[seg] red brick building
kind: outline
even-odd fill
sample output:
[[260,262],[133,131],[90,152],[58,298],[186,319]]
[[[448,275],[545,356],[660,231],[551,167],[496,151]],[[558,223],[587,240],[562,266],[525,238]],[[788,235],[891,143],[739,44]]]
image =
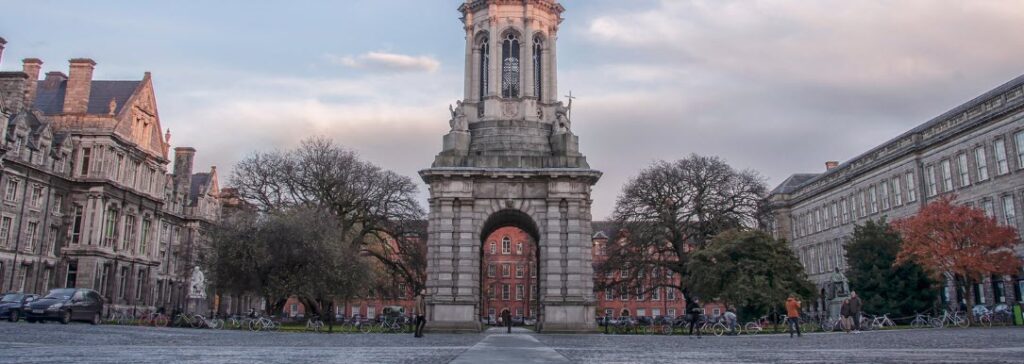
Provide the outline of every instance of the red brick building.
[[531,236],[521,229],[514,227],[503,227],[496,230],[485,239],[482,249],[481,277],[483,298],[482,314],[484,319],[490,317],[492,321],[501,316],[503,311],[508,310],[512,316],[535,317],[537,310],[537,254],[536,245]]

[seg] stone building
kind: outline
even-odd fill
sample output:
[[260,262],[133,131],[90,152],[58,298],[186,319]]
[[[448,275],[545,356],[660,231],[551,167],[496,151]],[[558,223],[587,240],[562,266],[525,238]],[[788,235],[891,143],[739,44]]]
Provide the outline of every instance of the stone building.
[[483,319],[494,324],[506,310],[514,317],[537,317],[537,254],[536,245],[529,234],[522,230],[514,227],[502,227],[497,229],[485,239],[482,252],[483,256],[481,267],[483,302],[482,307]]
[[578,139],[571,129],[571,105],[558,101],[557,78],[557,37],[564,8],[555,0],[471,0],[459,6],[465,34],[464,98],[451,108],[450,131],[443,139],[442,149],[430,168],[420,171],[420,176],[429,187],[429,209],[427,287],[428,291],[428,326],[431,330],[478,331],[481,327],[478,318],[484,316],[481,286],[481,250],[485,239],[500,227],[513,226],[525,230],[539,246],[538,329],[548,332],[596,331],[591,258],[591,188],[602,174],[590,168],[578,147]]
[[54,287],[83,287],[98,290],[111,308],[183,307],[188,275],[197,259],[196,252],[206,228],[219,217],[217,173],[213,167],[207,173],[193,173],[194,148],[176,148],[174,170],[168,174],[170,135],[163,133],[150,73],[137,80],[94,80],[92,76],[96,63],[90,59],[72,58],[68,75],[54,70],[39,81],[43,61],[28,57],[19,72],[0,72],[0,101],[3,105],[4,135],[0,143],[6,151],[2,159],[0,218],[0,283],[1,290],[43,293]]
[[[773,190],[770,197],[775,209],[771,230],[776,237],[788,239],[813,282],[824,283],[835,268],[846,269],[844,247],[857,224],[870,220],[892,220],[913,215],[925,204],[947,194],[954,194],[959,202],[981,208],[1001,223],[1021,229],[1020,213],[1024,200],[1024,76],[1020,76],[904,133],[844,163],[828,162],[823,173],[794,174]],[[1021,301],[1024,288],[1024,274],[1010,277],[991,277],[977,287],[977,302],[988,304]],[[956,302],[956,289],[948,286],[942,297],[948,302]]]

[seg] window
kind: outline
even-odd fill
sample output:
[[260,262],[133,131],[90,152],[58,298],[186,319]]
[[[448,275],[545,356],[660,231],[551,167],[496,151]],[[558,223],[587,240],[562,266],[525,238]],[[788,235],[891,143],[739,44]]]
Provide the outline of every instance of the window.
[[131,250],[135,248],[135,242],[136,232],[135,219],[136,219],[134,215],[126,215],[124,221],[124,230],[125,234],[123,234],[124,238],[121,243],[121,250]]
[[525,288],[523,284],[517,284],[516,287],[516,300],[523,300],[525,297]]
[[509,277],[511,276],[510,269],[510,264],[506,263],[504,264],[502,264],[502,276],[505,277]]
[[1003,209],[1004,215],[1004,221],[1005,225],[1009,226],[1016,227],[1016,218],[1014,202],[1014,195],[1007,195],[1002,198]]
[[516,247],[516,254],[521,255],[524,253],[523,246],[523,242],[517,242]]
[[893,178],[890,180],[893,193],[893,206],[899,206],[903,204],[900,179],[897,177]]
[[624,269],[620,271],[620,277],[623,278],[629,278],[630,276],[629,268],[624,268]]
[[638,317],[642,317],[646,316],[646,310],[641,308],[638,308],[636,311],[636,313]]
[[141,230],[139,246],[139,255],[146,255],[148,251],[149,239],[149,232],[151,225],[151,219],[143,219]]
[[508,284],[503,284],[502,287],[502,300],[506,300],[506,301],[510,299],[510,285]]
[[912,171],[905,174],[905,178],[907,187],[907,198],[908,202],[915,202],[917,198],[916,191],[916,187],[915,176]]
[[845,198],[844,198],[840,200],[840,207],[842,212],[842,216],[841,220],[843,224],[846,224],[849,220],[850,216],[849,211],[849,207]]
[[83,207],[75,205],[74,208],[74,216],[72,225],[71,240],[71,244],[79,244],[80,240],[83,218]]
[[1018,168],[1024,168],[1024,131],[1019,131],[1014,136],[1017,154]]
[[143,298],[143,294],[144,288],[143,290],[145,279],[145,272],[141,270],[137,274],[135,290],[135,300],[140,302]]
[[77,261],[73,260],[67,263],[65,282],[64,287],[67,288],[76,288],[77,272]]
[[121,272],[118,294],[121,299],[127,297],[127,286],[129,271],[128,267],[122,267]]
[[930,166],[926,167],[925,172],[926,183],[927,191],[927,196],[933,196],[937,194],[937,186],[935,174],[935,170],[934,166]]
[[864,190],[861,190],[859,194],[859,205],[860,203],[859,216],[863,217],[867,215],[867,201],[866,194]]
[[534,94],[538,99],[542,99],[542,95],[543,89],[542,85],[543,81],[543,40],[539,36],[533,38],[533,54],[534,86]]
[[833,200],[831,207],[830,218],[831,216],[831,224],[834,228],[835,227],[839,226],[839,224],[838,203],[834,201]]
[[44,191],[42,186],[34,186],[30,198],[30,205],[35,208],[41,207],[43,202],[43,195]]
[[993,144],[997,166],[997,175],[1002,175],[1008,172],[1008,168],[1007,155],[1005,147],[1005,143],[1003,139],[996,139]]
[[524,276],[524,266],[520,264],[516,266],[516,270],[515,274],[516,278],[523,278]]
[[814,216],[814,230],[812,230],[816,233],[821,231],[821,210],[816,208],[813,214]]
[[361,313],[361,307],[357,305],[351,307],[351,316],[355,317],[360,315]]
[[26,232],[26,236],[25,245],[22,250],[26,251],[31,252],[35,244],[38,233],[38,222],[29,222],[27,226]]
[[886,180],[882,180],[878,186],[880,193],[881,209],[886,210],[890,208],[890,201],[888,189],[888,183]]
[[8,180],[6,187],[5,194],[5,200],[10,201],[17,201],[17,191],[20,183],[16,180]]
[[672,301],[671,300],[676,300],[676,295],[675,288],[669,287],[670,288],[666,288],[666,300]]
[[[479,99],[483,99],[484,96],[488,95],[488,87],[490,72],[490,51],[488,38],[483,38],[480,42],[479,49],[480,53],[479,64]],[[480,115],[482,115],[483,109],[481,106],[480,111]],[[483,103],[479,104],[483,106]]]
[[490,254],[496,254],[497,252],[496,242],[492,242],[494,241],[490,242]]
[[644,289],[642,286],[638,286],[637,288],[636,286],[636,294],[637,300],[639,300],[641,301],[645,299]]
[[367,317],[372,319],[376,319],[376,307],[374,306],[367,306]]
[[624,301],[628,301],[629,297],[627,289],[624,287],[620,287],[620,300]]
[[658,288],[654,288],[651,292],[651,300],[657,301],[655,300],[660,300],[660,293],[661,289],[659,286]]
[[610,300],[614,299],[614,294],[612,289],[610,288],[606,288],[605,291],[605,298],[606,300]]
[[957,167],[959,174],[959,182],[961,187],[965,187],[970,185],[970,175],[968,165],[968,159],[966,153],[962,153],[957,156]]
[[108,209],[106,225],[105,229],[105,233],[104,246],[109,247],[113,246],[117,240],[118,232],[117,227],[118,215],[118,211],[112,208]]
[[496,268],[494,264],[492,263],[491,262],[488,266],[487,271],[488,277],[494,277]]
[[502,254],[511,254],[511,242],[508,236],[502,238]]
[[676,309],[668,309],[667,314],[667,316],[672,317],[676,317]]
[[978,181],[984,181],[989,178],[987,162],[987,158],[984,146],[978,146],[974,151],[975,160],[976,164]]
[[949,192],[953,190],[953,182],[951,168],[951,162],[947,159],[940,162],[941,172],[943,187],[943,192]]
[[878,212],[878,208],[877,197],[876,187],[873,185],[868,188],[868,194],[870,199],[869,204],[870,212],[873,214]]
[[496,285],[492,286],[488,286],[488,290],[489,292],[488,294],[491,299],[492,297],[492,299],[496,297],[498,289],[498,286]]
[[993,201],[988,199],[984,199],[981,204],[983,210],[987,216],[991,218],[996,218],[995,213]]
[[10,246],[10,235],[13,221],[11,217],[5,217],[0,218],[0,244],[6,246]]
[[507,98],[514,97],[519,97],[520,93],[520,48],[518,35],[512,34],[508,34],[502,44],[502,96]]
[[82,148],[82,160],[80,172],[80,176],[87,176],[89,171],[91,152],[91,148]]

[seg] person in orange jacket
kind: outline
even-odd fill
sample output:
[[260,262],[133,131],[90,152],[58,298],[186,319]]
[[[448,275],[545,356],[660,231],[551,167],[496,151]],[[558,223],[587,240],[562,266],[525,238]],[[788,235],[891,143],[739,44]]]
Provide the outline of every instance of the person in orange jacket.
[[799,324],[801,302],[796,298],[795,294],[791,294],[788,298],[785,305],[787,313],[787,322],[789,326],[789,332],[792,339],[795,330],[795,332],[797,337],[801,337],[801,334]]

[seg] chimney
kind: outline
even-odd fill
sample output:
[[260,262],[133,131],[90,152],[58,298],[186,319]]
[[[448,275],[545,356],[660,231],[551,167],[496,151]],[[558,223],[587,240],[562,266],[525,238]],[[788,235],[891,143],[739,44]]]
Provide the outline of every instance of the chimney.
[[839,166],[839,162],[837,161],[828,161],[825,163],[826,169],[826,171],[831,170]]
[[175,155],[173,177],[175,184],[178,188],[179,192],[189,194],[188,188],[189,189],[191,180],[193,165],[193,161],[196,150],[190,147],[174,147]]
[[1,37],[0,38],[0,65],[2,65],[2,58],[3,52],[5,48],[6,43],[7,43],[5,39]]
[[25,99],[24,101],[27,107],[33,105],[36,97],[39,77],[41,66],[43,63],[40,59],[34,58],[26,58],[22,60],[23,64],[23,72],[27,74],[28,76],[25,92]]
[[61,83],[62,83],[68,80],[68,77],[64,73],[57,71],[51,71],[46,73],[42,86],[44,88],[50,89],[59,87]]
[[91,90],[91,83],[93,71],[96,64],[92,59],[84,58],[69,59],[70,71],[64,100],[63,113],[76,114],[86,114]]

